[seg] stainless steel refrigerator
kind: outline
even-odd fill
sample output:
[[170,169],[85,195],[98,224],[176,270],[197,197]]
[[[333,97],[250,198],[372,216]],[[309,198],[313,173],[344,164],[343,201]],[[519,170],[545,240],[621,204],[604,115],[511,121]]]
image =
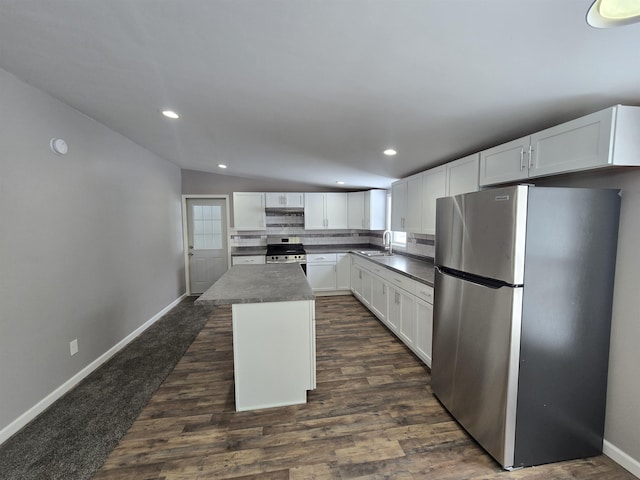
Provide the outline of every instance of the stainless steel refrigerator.
[[619,190],[554,188],[514,186],[437,199],[432,384],[433,391],[439,400],[482,447],[506,469],[598,455],[602,450],[614,275],[620,202]]

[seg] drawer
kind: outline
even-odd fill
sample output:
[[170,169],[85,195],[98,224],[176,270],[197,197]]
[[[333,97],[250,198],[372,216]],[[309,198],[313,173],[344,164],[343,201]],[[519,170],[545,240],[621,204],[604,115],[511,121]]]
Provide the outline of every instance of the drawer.
[[428,303],[433,304],[433,287],[416,281],[416,296],[420,298]]
[[263,255],[251,255],[247,256],[232,256],[232,266],[238,265],[265,264],[266,262],[266,257]]
[[355,254],[351,254],[351,256],[353,264],[366,268],[370,268],[371,262],[362,258]]
[[334,253],[327,253],[323,254],[307,254],[307,263],[336,263],[337,259],[337,255]]
[[384,276],[390,284],[401,288],[409,293],[414,294],[416,293],[416,284],[417,282],[403,275],[398,274],[387,269],[384,273]]
[[367,269],[373,273],[381,277],[385,277],[388,273],[392,273],[390,270],[384,267],[378,265],[372,262],[368,262],[367,265]]

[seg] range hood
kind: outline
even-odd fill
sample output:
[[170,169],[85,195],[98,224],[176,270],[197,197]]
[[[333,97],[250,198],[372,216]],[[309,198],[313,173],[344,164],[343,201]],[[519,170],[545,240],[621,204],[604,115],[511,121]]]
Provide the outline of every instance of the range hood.
[[304,215],[304,208],[300,207],[288,207],[284,206],[282,207],[269,207],[265,209],[265,213],[268,214],[270,213],[280,215]]

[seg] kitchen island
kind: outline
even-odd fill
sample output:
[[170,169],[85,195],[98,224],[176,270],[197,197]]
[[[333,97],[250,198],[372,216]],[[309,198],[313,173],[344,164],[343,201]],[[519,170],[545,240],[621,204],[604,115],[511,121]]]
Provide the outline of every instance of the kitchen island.
[[299,264],[268,264],[264,265],[238,265],[231,268],[211,287],[194,302],[201,305],[232,305],[232,317],[235,393],[236,410],[239,411],[306,403],[306,392],[315,388],[315,297]]

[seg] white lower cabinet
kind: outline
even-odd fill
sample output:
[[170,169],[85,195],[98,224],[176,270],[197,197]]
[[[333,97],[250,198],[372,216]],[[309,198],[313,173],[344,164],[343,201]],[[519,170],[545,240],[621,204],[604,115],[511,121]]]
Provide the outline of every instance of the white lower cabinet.
[[350,258],[350,254],[346,253],[337,253],[336,256],[336,290],[350,290],[350,271],[351,265]]
[[392,296],[392,301],[397,304],[395,312],[397,317],[393,322],[390,318],[390,322],[398,325],[398,335],[405,344],[411,348],[415,346],[416,328],[416,322],[415,297],[399,288],[393,287],[389,289]]
[[386,283],[378,275],[372,274],[371,277],[371,303],[369,307],[372,312],[382,321],[386,323],[387,322],[388,300],[388,288]]
[[362,297],[361,301],[368,307],[370,308],[372,301],[372,277],[371,273],[364,269],[361,271],[362,283]]
[[321,263],[313,264],[307,263],[307,275],[308,281],[314,292],[323,291],[332,291],[336,290],[336,267],[335,263]]
[[351,273],[351,288],[354,295],[430,368],[431,362],[433,311],[433,287],[414,280],[366,259],[353,255]]
[[432,350],[433,309],[433,305],[432,304],[417,298],[415,303],[416,319],[415,352],[429,367],[431,366]]
[[360,266],[356,263],[352,261],[351,270],[351,289],[353,294],[362,302],[362,270]]
[[390,329],[400,336],[401,339],[406,343],[405,337],[400,333],[401,329],[401,323],[403,314],[402,310],[402,295],[400,289],[392,285],[388,285],[389,297],[387,318],[386,323]]
[[314,292],[333,292],[347,290],[351,288],[350,270],[351,266],[349,254],[345,253],[341,254],[331,253],[325,254],[307,254],[307,278]]

